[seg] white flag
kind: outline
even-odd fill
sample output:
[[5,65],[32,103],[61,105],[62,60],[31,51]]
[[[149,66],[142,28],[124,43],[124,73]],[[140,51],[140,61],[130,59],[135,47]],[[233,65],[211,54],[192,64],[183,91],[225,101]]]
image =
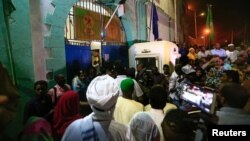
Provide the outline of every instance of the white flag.
[[118,13],[118,17],[120,17],[124,15],[125,13],[125,4],[120,4],[120,5],[117,12],[118,12],[117,15]]

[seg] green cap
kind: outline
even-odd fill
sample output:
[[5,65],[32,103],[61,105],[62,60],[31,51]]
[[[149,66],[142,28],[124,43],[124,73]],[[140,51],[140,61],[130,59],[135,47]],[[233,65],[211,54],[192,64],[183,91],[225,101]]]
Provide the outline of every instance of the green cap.
[[132,79],[128,78],[129,79],[125,79],[121,82],[120,86],[122,91],[126,92],[131,89],[134,88],[134,81]]

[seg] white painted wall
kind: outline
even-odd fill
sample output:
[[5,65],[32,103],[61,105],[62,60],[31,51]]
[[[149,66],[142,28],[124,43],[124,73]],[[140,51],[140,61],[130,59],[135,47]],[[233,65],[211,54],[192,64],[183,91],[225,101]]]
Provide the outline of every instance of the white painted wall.
[[[170,22],[169,20],[169,16],[164,13],[164,11],[158,8],[157,7],[157,12],[159,21],[158,22],[159,38],[160,38],[164,40],[169,40],[170,36],[169,22]],[[151,14],[151,3],[148,3],[147,6],[147,23],[148,27],[150,26]],[[151,24],[151,29],[152,30],[148,31],[148,35],[150,36],[150,41],[154,41],[154,36],[152,32],[153,27],[152,29],[152,22]]]
[[172,18],[174,18],[174,0],[160,0],[160,3],[155,2],[156,6],[157,6],[163,10],[164,12],[165,13],[171,17]]
[[[156,2],[154,3],[156,4],[159,21],[158,20],[159,38],[160,38],[164,40],[173,41],[175,40],[175,20],[177,23],[177,41],[179,41],[183,40],[182,36],[183,34],[181,24],[181,19],[182,19],[181,15],[182,5],[183,1],[182,0],[160,0],[160,4]],[[147,4],[147,22],[148,28],[150,24],[151,12],[151,4],[149,1]],[[154,41],[154,37],[151,29],[150,34],[148,30],[148,34],[150,37],[150,41]],[[174,7],[175,1],[176,1],[176,20],[175,17],[175,12]]]

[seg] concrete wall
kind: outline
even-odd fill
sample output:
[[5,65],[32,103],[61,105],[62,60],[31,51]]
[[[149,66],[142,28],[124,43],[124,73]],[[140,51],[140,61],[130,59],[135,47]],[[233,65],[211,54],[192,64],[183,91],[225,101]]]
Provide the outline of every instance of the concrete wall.
[[[1,1],[0,6],[0,12],[1,10],[0,15],[0,59],[1,63],[5,65],[5,66],[9,73],[10,71],[11,73],[10,61],[10,57],[9,59],[10,54],[11,44],[9,36],[8,27],[8,20],[9,22],[8,18],[5,17],[4,12],[2,12],[4,7],[3,8],[3,4]],[[11,74],[10,72],[10,76],[13,77]]]
[[[172,41],[176,40],[178,42],[182,42],[183,40],[183,17],[183,0],[160,0],[160,2],[159,4],[156,0],[155,3],[158,8],[158,12],[159,22],[158,21],[159,29],[159,34],[161,39]],[[176,21],[177,31],[177,39],[175,39],[175,23]],[[151,40],[153,40],[152,34],[151,32],[150,39]],[[175,3],[176,5],[176,18],[175,15]],[[149,8],[151,4],[152,3],[148,4],[148,8]],[[161,33],[162,32],[164,33]]]
[[129,46],[133,44],[136,39],[137,34],[136,33],[137,29],[136,28],[136,22],[135,7],[136,7],[135,5],[135,1],[131,0],[127,0],[126,3],[126,10],[125,15],[122,16],[121,21],[123,25],[126,35],[126,39]]
[[146,12],[146,7],[147,9],[146,2],[148,0],[139,0],[135,1],[135,6],[136,12],[135,10],[136,14],[135,12],[136,20],[136,26],[137,32],[136,30],[137,35],[137,37],[136,35],[137,40],[143,40],[141,41],[145,40],[144,41],[148,39],[147,32],[147,15],[145,14]]
[[48,81],[49,79],[50,85],[54,85],[53,76],[60,73],[61,73],[65,75],[66,77],[66,60],[65,56],[64,39],[64,27],[66,19],[71,7],[74,6],[72,5],[78,1],[76,0],[54,0],[50,3],[49,1],[43,3],[48,5],[43,7],[42,11],[46,11],[48,10],[52,11],[48,13],[45,12],[43,13],[44,17],[44,24],[47,29],[47,34],[44,35],[44,47],[47,48],[48,52],[48,57],[45,58],[45,61],[46,75],[49,73],[53,74],[52,77],[47,77]]
[[[6,25],[2,24],[3,15],[0,15],[1,21],[1,26],[0,43],[0,61],[6,66],[11,77],[16,76],[15,78],[16,86],[18,87],[20,96],[20,100],[17,111],[16,118],[13,122],[10,123],[4,133],[4,140],[16,140],[17,136],[22,129],[22,123],[23,111],[26,101],[30,98],[33,93],[32,89],[33,89],[34,74],[33,63],[31,36],[30,21],[30,8],[29,1],[11,0],[15,6],[16,10],[10,15],[9,19],[9,34],[6,28]],[[13,55],[13,58],[9,57]],[[2,12],[2,7],[0,9]]]
[[34,71],[33,58],[31,47],[32,49],[30,22],[30,6],[29,1],[21,0],[12,0],[12,1],[16,8],[16,11],[13,12],[11,16],[12,17],[12,21],[10,24],[10,30],[12,49],[13,59],[15,67],[16,80],[18,88],[23,90],[24,91],[30,92],[30,88],[33,88],[34,75]]
[[[158,2],[160,2],[159,4],[156,0],[155,2],[156,6],[163,10],[164,12],[165,13],[172,18],[174,18],[174,1],[176,0],[161,0]],[[180,0],[177,0],[178,1]]]

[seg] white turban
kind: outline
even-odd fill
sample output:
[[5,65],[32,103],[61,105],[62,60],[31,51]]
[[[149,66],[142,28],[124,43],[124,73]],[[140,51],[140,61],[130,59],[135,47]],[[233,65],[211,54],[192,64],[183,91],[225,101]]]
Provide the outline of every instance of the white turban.
[[102,75],[104,76],[99,76],[92,80],[88,87],[86,94],[87,99],[90,105],[102,110],[106,111],[111,109],[116,103],[117,99],[119,95],[119,88],[116,82],[113,78],[108,75]]

